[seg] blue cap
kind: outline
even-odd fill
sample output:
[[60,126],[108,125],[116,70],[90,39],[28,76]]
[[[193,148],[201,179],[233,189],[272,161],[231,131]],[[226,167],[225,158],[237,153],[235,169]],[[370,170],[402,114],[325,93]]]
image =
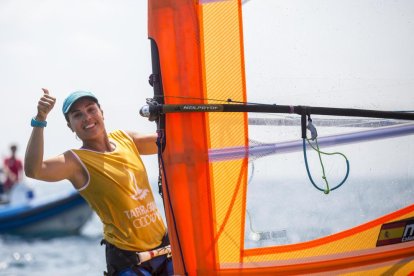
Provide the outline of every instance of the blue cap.
[[69,111],[71,107],[75,102],[81,98],[86,97],[92,98],[94,101],[98,102],[98,100],[93,93],[86,91],[74,91],[76,92],[72,92],[64,101],[62,109],[63,114],[66,115]]

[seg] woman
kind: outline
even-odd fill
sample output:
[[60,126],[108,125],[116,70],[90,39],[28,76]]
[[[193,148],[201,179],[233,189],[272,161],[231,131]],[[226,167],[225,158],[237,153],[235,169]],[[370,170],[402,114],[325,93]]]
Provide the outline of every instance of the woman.
[[99,216],[103,224],[104,243],[106,244],[106,256],[108,275],[163,275],[172,274],[172,263],[169,255],[163,255],[142,263],[136,253],[157,249],[167,253],[166,229],[156,205],[140,155],[157,153],[156,135],[146,135],[118,130],[108,134],[105,128],[103,113],[97,99],[92,93],[83,91],[73,92],[65,99],[62,110],[67,122],[67,126],[82,140],[82,148],[69,150],[53,158],[43,160],[44,139],[43,134],[47,116],[55,104],[56,99],[50,95],[48,89],[43,89],[44,93],[38,103],[37,114],[32,120],[31,124],[33,128],[26,152],[24,166],[25,173],[29,177],[45,181],[59,181],[65,179],[69,180]]

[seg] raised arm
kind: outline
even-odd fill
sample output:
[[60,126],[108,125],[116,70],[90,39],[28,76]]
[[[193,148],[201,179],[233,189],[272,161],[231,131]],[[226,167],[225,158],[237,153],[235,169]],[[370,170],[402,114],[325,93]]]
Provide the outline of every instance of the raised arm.
[[43,89],[44,94],[39,100],[37,108],[37,114],[34,118],[35,121],[32,123],[33,129],[26,149],[24,165],[24,169],[26,176],[40,180],[49,181],[57,181],[65,179],[71,180],[71,176],[77,168],[75,162],[72,162],[74,158],[70,152],[68,152],[47,160],[43,161],[44,149],[44,126],[41,125],[46,123],[47,116],[54,106],[56,99],[50,95],[48,89]]
[[155,154],[158,152],[158,148],[156,144],[157,138],[157,134],[142,134],[135,132],[129,132],[128,130],[127,134],[132,137],[133,140],[138,150],[141,155],[148,155]]

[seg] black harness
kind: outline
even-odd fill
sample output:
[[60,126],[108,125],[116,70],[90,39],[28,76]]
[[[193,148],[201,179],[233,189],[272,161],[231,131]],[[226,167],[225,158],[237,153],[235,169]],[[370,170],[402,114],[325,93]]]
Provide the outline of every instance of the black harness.
[[[144,269],[153,275],[167,275],[166,266],[167,262],[172,257],[165,255],[159,256],[145,262],[140,261],[136,251],[132,251],[126,250],[121,249],[103,239],[101,242],[101,245],[105,244],[106,248],[105,251],[106,255],[107,271],[104,275],[113,276],[117,275],[124,270],[129,269],[133,271],[138,275],[142,275],[140,269]],[[160,245],[153,249],[157,249],[169,245],[168,235],[165,235]]]

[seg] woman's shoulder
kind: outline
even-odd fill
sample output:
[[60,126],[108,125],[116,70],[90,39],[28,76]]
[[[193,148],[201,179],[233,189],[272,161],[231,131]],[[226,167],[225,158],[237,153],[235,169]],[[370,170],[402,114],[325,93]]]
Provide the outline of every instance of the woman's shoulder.
[[110,139],[119,140],[125,140],[133,141],[133,137],[132,137],[130,132],[125,130],[117,129],[118,130],[111,131],[108,135],[108,136]]

